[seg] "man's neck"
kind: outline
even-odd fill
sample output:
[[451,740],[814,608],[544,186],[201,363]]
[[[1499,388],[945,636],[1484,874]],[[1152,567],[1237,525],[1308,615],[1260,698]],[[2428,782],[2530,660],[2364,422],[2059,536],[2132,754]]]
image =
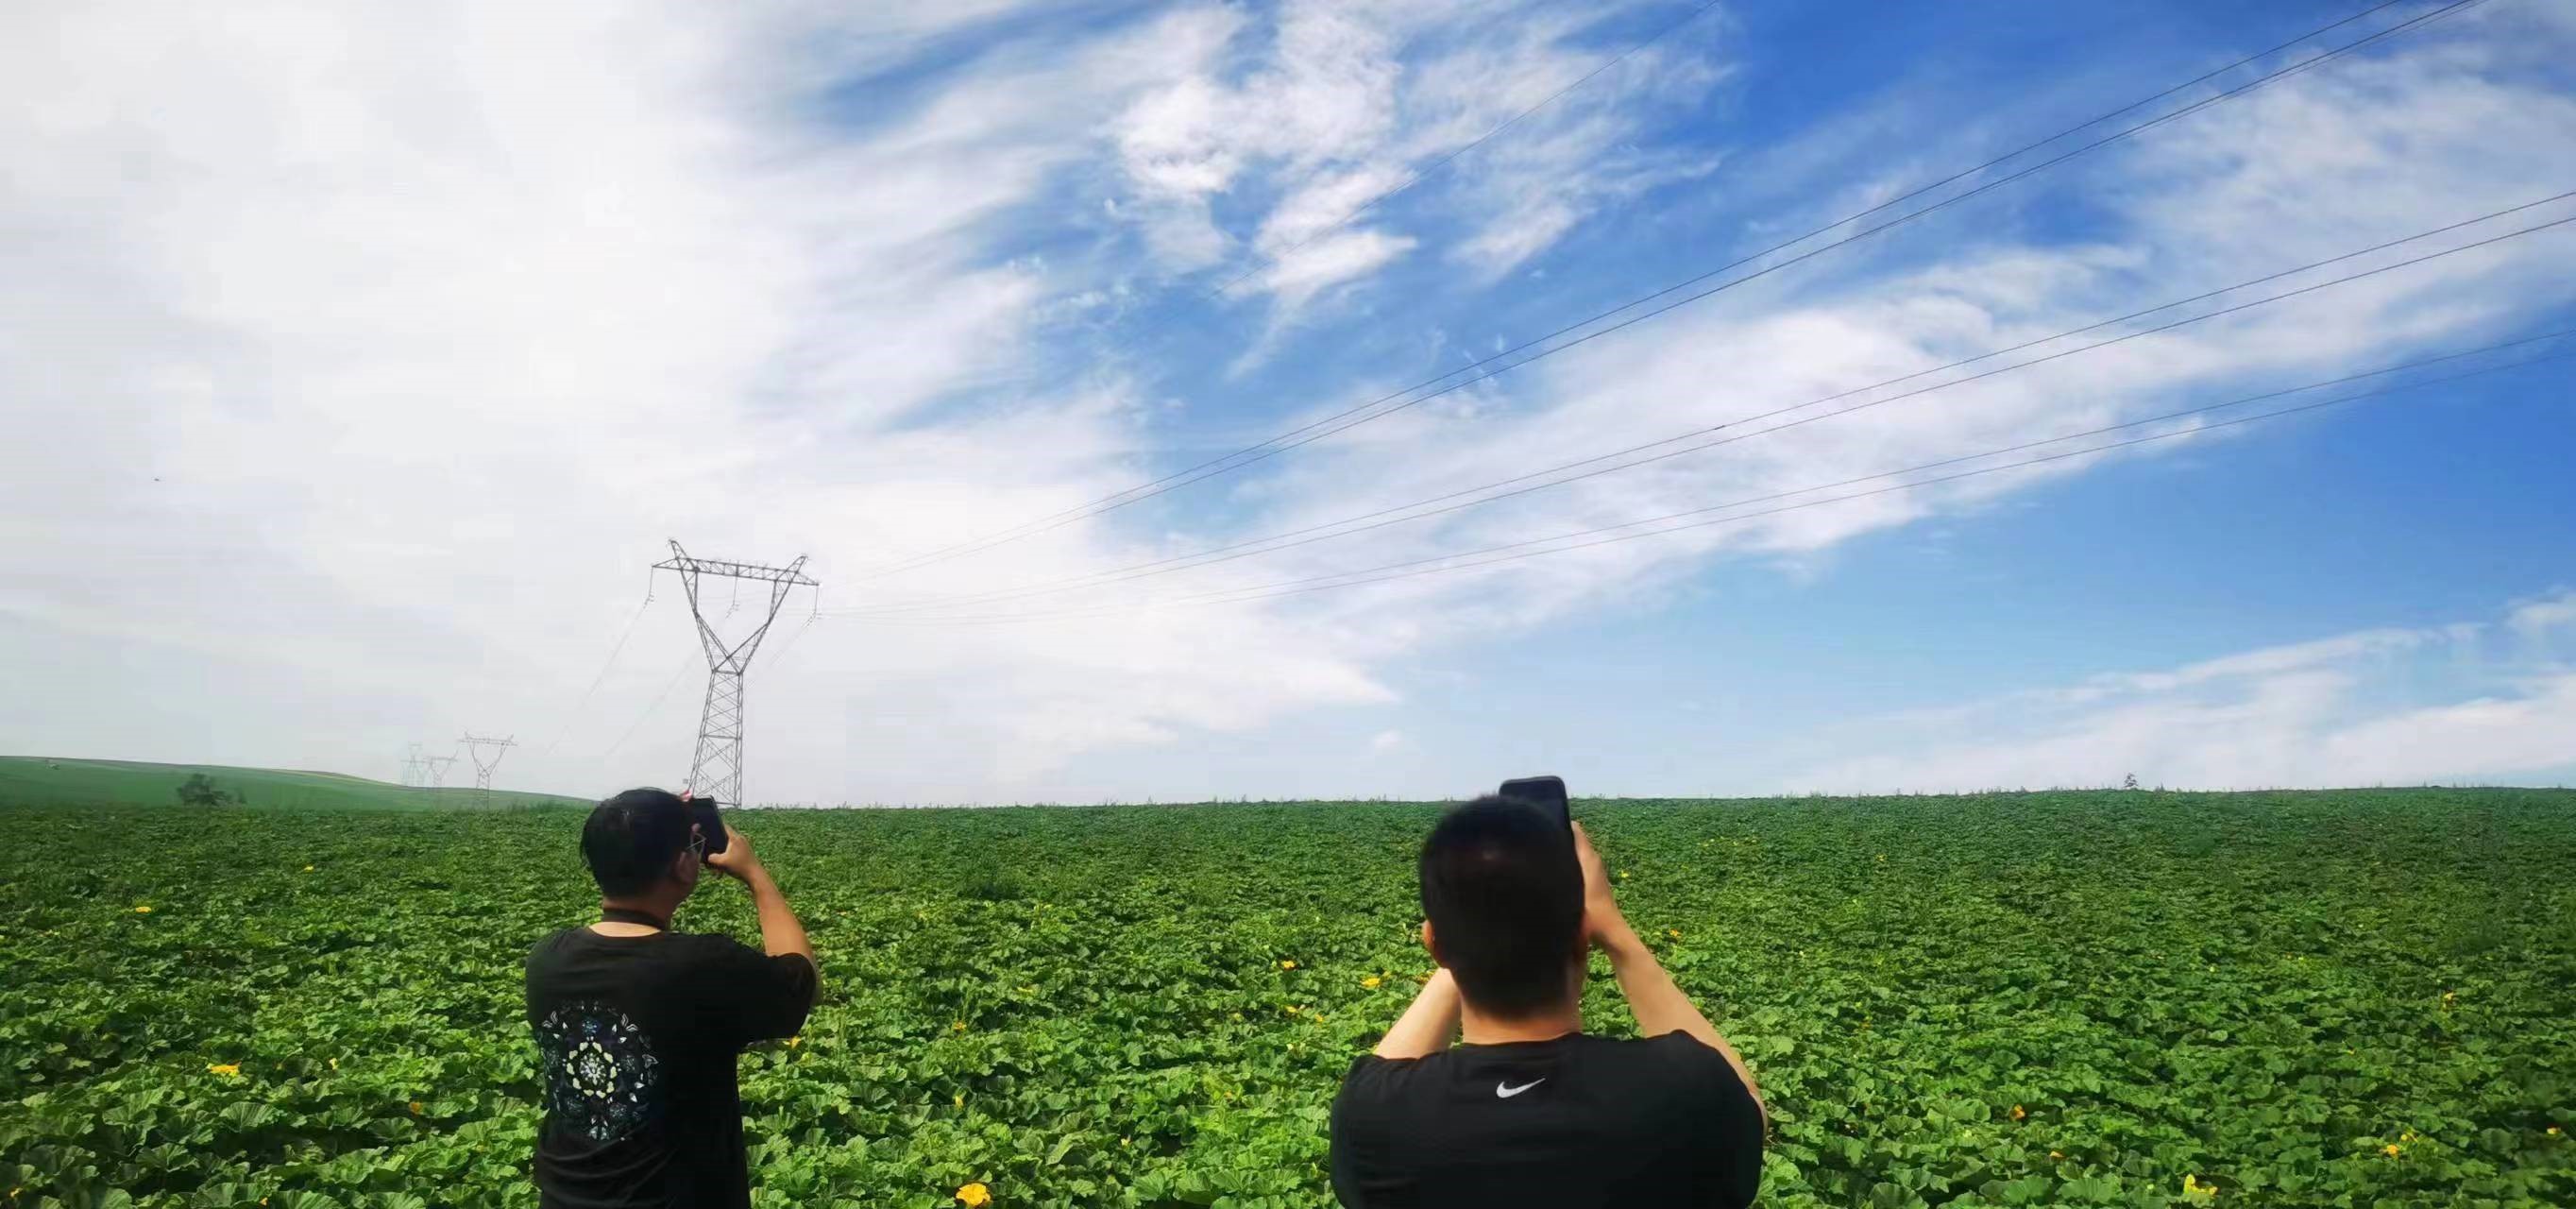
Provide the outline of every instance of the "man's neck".
[[[602,911],[623,910],[643,913],[661,921],[667,926],[680,900],[666,894],[650,894],[602,899]],[[592,925],[593,930],[606,935],[643,935],[655,929],[640,924],[625,922],[602,922]]]
[[1478,1045],[1550,1040],[1581,1031],[1580,1008],[1573,1003],[1533,1015],[1517,1018],[1501,1018],[1480,1011],[1472,1004],[1461,1003],[1461,1041]]

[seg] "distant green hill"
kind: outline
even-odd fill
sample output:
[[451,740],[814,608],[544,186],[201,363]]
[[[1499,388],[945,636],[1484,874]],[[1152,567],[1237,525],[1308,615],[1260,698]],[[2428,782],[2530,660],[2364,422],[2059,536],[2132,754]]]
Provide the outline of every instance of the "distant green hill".
[[[179,806],[176,790],[191,774],[205,774],[224,790],[238,795],[247,807],[439,809],[470,809],[476,805],[472,787],[414,788],[334,773],[196,765],[0,756],[0,804],[97,804]],[[587,801],[549,794],[514,792],[497,788],[492,791],[492,805],[589,805]]]

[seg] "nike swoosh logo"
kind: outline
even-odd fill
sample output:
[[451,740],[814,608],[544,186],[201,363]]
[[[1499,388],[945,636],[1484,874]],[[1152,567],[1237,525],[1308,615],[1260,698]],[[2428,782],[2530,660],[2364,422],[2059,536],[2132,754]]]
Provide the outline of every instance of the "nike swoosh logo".
[[1513,1087],[1502,1081],[1498,1081],[1495,1094],[1500,1098],[1510,1098],[1527,1091],[1546,1080],[1542,1078],[1517,1087]]

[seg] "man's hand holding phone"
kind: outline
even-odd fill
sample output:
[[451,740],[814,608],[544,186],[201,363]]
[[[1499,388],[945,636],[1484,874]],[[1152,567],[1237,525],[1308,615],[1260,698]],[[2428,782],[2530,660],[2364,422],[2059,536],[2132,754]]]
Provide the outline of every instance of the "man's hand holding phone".
[[711,845],[704,858],[706,864],[724,874],[748,882],[757,874],[764,871],[749,840],[727,823],[722,825],[725,843],[720,851]]
[[1609,951],[1624,943],[1633,942],[1634,934],[1618,908],[1605,866],[1580,822],[1572,824],[1578,861],[1583,876],[1584,894],[1583,928],[1586,941],[1594,947]]

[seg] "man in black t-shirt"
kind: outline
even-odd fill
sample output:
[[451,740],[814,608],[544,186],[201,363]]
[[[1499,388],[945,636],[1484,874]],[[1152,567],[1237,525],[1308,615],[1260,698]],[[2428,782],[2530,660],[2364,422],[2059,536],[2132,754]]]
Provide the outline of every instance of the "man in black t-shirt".
[[[686,802],[662,790],[636,788],[599,803],[583,828],[582,851],[603,896],[602,922],[553,934],[536,945],[527,962],[526,1011],[542,1059],[546,1113],[535,1155],[535,1177],[545,1209],[748,1209],[751,1199],[736,1079],[736,1056],[752,1041],[792,1036],[800,1029],[818,995],[819,975],[805,933],[745,836],[725,825],[725,851],[711,854]],[[744,882],[754,897],[766,953],[721,935],[683,935],[670,929],[671,913],[697,888],[703,864]]]
[[[1356,1059],[1333,1106],[1330,1145],[1332,1186],[1348,1209],[1584,1209],[1594,1206],[1744,1207],[1758,1189],[1766,1120],[1751,1073],[1620,916],[1603,867],[1582,830],[1524,801],[1490,796],[1453,809],[1435,827],[1419,856],[1424,942],[1440,967],[1371,1055]],[[1579,1007],[1588,946],[1605,951],[1637,1021],[1640,1039],[1624,1040],[1582,1034]]]

